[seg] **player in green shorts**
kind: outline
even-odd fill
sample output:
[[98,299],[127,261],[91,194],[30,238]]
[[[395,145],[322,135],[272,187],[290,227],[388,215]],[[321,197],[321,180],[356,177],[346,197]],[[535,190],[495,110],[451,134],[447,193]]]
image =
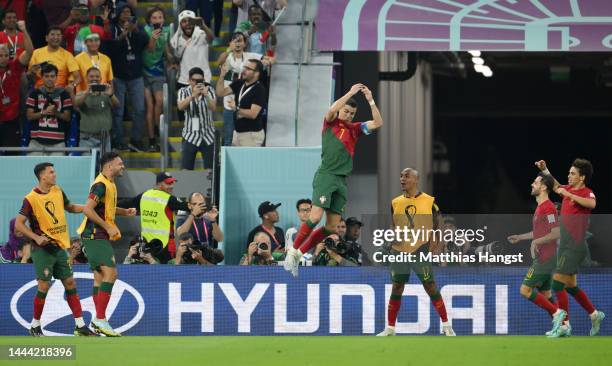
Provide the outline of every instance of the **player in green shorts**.
[[[97,336],[85,325],[82,315],[82,309],[67,250],[70,246],[69,230],[64,210],[73,213],[80,213],[83,209],[82,205],[72,204],[62,190],[56,184],[56,174],[52,163],[44,162],[36,165],[34,171],[39,183],[25,198],[21,209],[15,221],[15,229],[22,233],[33,241],[31,254],[38,284],[37,293],[34,299],[33,319],[31,324],[30,335],[37,337],[44,336],[40,320],[44,307],[47,294],[51,286],[51,280],[54,278],[61,281],[65,289],[66,300],[74,316],[76,325],[74,331],[74,335],[81,336]],[[29,223],[29,227],[25,225],[26,219]]]
[[[298,264],[301,256],[326,237],[336,232],[336,228],[346,205],[348,192],[346,181],[347,176],[352,172],[355,147],[358,140],[362,135],[368,135],[383,125],[382,117],[375,103],[370,90],[364,84],[354,84],[349,92],[333,103],[324,118],[322,133],[322,161],[313,179],[313,188],[312,207],[309,218],[300,228],[293,243],[293,247],[288,250],[284,265],[285,270],[290,271],[295,277],[298,273]],[[352,122],[357,110],[357,102],[351,98],[359,92],[363,93],[371,108],[373,120],[365,122]],[[326,217],[326,226],[313,231],[315,227],[320,221],[325,211]]]
[[534,213],[532,224],[532,231],[527,233],[509,236],[508,241],[513,244],[526,240],[531,240],[531,253],[533,260],[532,264],[527,273],[520,288],[520,294],[527,299],[548,312],[553,319],[553,330],[563,327],[562,333],[570,333],[569,324],[561,325],[567,314],[564,310],[558,308],[551,296],[551,287],[552,273],[556,265],[556,241],[560,235],[557,211],[555,206],[549,198],[549,193],[553,192],[554,182],[550,176],[540,173],[531,184],[531,194],[535,199],[538,205]]
[[[589,334],[593,336],[599,333],[601,323],[606,316],[603,312],[596,309],[584,291],[577,286],[577,274],[580,264],[584,259],[587,251],[586,234],[589,224],[591,211],[596,207],[596,199],[592,190],[585,185],[589,183],[593,173],[592,164],[586,159],[575,159],[568,172],[568,185],[561,185],[551,174],[547,168],[544,160],[536,161],[536,165],[544,174],[548,175],[553,179],[555,192],[563,198],[561,207],[560,230],[560,239],[555,272],[553,276],[552,288],[557,298],[559,307],[569,313],[569,304],[568,293],[577,301],[590,316],[592,326]],[[549,337],[558,337],[566,335],[562,330],[553,328]]]

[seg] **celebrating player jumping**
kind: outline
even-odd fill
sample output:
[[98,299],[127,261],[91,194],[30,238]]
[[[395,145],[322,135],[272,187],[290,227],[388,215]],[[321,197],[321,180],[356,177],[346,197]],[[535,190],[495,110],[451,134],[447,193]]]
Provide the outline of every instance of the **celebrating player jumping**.
[[[556,267],[553,279],[552,288],[557,298],[559,307],[569,313],[569,301],[567,293],[571,294],[574,298],[587,312],[591,319],[592,326],[590,332],[591,337],[599,332],[601,322],[605,318],[605,314],[595,308],[585,293],[577,285],[577,274],[580,264],[586,256],[587,251],[586,234],[588,228],[590,213],[596,206],[596,199],[594,193],[587,186],[593,173],[593,168],[590,162],[584,159],[575,159],[570,168],[568,176],[568,185],[562,185],[553,177],[555,192],[563,197],[560,224],[560,242],[558,250]],[[564,329],[559,328],[551,330],[550,337],[559,337],[570,334],[571,328]],[[545,174],[552,176],[548,169],[544,160],[540,160],[534,164]]]
[[[564,310],[558,308],[551,296],[551,281],[556,262],[556,240],[560,237],[557,211],[548,194],[553,191],[554,183],[552,176],[540,173],[531,185],[531,195],[534,196],[538,205],[534,213],[532,231],[528,233],[508,236],[508,241],[513,244],[526,240],[531,240],[531,251],[533,262],[526,275],[520,288],[521,295],[548,312],[553,318],[553,329],[558,329],[567,314]],[[569,323],[565,323],[560,331],[569,335]]]
[[[313,179],[313,187],[312,208],[309,218],[300,228],[292,247],[288,250],[284,265],[285,270],[289,271],[296,277],[298,273],[298,265],[301,256],[326,237],[336,232],[336,228],[340,220],[346,204],[348,191],[346,181],[347,176],[352,172],[355,147],[358,140],[362,135],[368,135],[383,125],[382,117],[374,101],[371,91],[364,84],[354,84],[348,93],[333,103],[324,118],[322,134],[322,161]],[[371,107],[373,119],[364,123],[352,122],[357,110],[357,103],[352,98],[357,92],[362,92]],[[326,216],[326,226],[312,231],[321,219],[325,210]]]
[[[82,309],[67,250],[71,246],[68,225],[64,211],[79,213],[83,211],[83,206],[72,204],[60,187],[56,185],[56,173],[52,163],[45,162],[36,165],[34,171],[39,183],[24,199],[22,207],[16,219],[15,228],[33,241],[32,258],[38,284],[37,294],[34,299],[34,312],[30,330],[30,335],[37,337],[44,336],[40,321],[52,277],[61,280],[65,290],[66,300],[74,316],[76,325],[73,333],[78,336],[96,336],[85,324],[82,315]],[[26,219],[30,223],[29,229],[25,224]]]

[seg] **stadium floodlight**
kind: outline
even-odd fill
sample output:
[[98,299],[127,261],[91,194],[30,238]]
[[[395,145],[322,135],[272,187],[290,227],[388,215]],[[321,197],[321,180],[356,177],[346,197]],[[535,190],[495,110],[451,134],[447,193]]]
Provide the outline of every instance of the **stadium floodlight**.
[[494,74],[489,66],[484,66],[482,72],[483,76],[488,77],[490,77]]
[[484,70],[485,66],[483,65],[475,64],[474,66],[474,70],[479,73],[482,73]]
[[481,51],[477,50],[472,50],[467,52],[474,57],[480,57],[481,55]]
[[474,57],[473,56],[472,61],[475,65],[484,65],[485,62],[483,58],[479,57]]

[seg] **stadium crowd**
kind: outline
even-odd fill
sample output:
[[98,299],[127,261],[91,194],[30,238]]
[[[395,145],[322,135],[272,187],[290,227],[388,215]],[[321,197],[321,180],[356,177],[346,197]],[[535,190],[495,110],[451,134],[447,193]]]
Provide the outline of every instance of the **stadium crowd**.
[[[215,139],[214,113],[217,108],[217,99],[223,97],[224,145],[262,146],[265,138],[267,93],[276,44],[276,32],[272,23],[275,11],[287,6],[287,0],[259,2],[255,0],[234,0],[228,40],[221,37],[223,1],[186,0],[184,10],[176,13],[176,31],[172,30],[162,7],[156,5],[147,9],[144,17],[137,17],[138,0],[65,0],[49,1],[2,0],[0,4],[2,27],[0,34],[0,137],[0,147],[30,147],[28,153],[39,155],[64,155],[63,147],[95,147],[104,152],[112,150],[139,152],[160,150],[159,127],[164,98],[163,85],[176,77],[176,84],[168,87],[177,90],[177,98],[170,101],[172,108],[177,107],[179,119],[184,123],[182,133],[182,169],[193,169],[195,157],[199,150],[203,153],[206,168],[210,168]],[[221,76],[215,84],[209,60],[211,47],[222,46],[226,41],[227,47],[217,59]],[[126,111],[130,113],[131,131],[124,131],[124,118]]]

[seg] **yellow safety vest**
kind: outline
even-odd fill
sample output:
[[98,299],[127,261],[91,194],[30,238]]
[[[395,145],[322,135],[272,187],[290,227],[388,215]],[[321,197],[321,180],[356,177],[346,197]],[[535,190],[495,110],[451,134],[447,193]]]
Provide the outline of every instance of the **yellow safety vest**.
[[35,216],[41,230],[44,234],[55,241],[61,248],[66,249],[70,247],[70,241],[69,232],[64,209],[64,201],[62,191],[58,186],[52,186],[48,194],[40,194],[33,190],[25,197],[32,207]]
[[437,206],[435,206],[435,198],[424,193],[420,193],[415,197],[408,198],[403,195],[397,197],[392,200],[392,211],[394,224],[402,230],[406,227],[413,230],[412,233],[417,235],[411,237],[411,241],[404,241],[393,245],[393,248],[399,251],[412,253],[416,251],[422,246],[426,244],[433,239],[433,235],[431,231],[434,227],[434,208],[437,212]]
[[[98,183],[103,183],[105,186],[105,194],[101,201],[105,206],[105,222],[112,226],[116,226],[115,221],[116,210],[117,200],[117,191],[115,183],[109,180],[101,174],[99,174],[94,181],[91,186],[92,186]],[[77,229],[77,233],[81,234],[84,230],[88,220],[89,219],[85,216],[79,228]],[[122,238],[120,231],[119,234],[115,236],[110,238],[111,241],[116,241]]]
[[143,238],[148,242],[154,239],[159,239],[165,248],[169,241],[172,221],[168,217],[165,211],[171,195],[159,189],[151,189],[143,193],[140,202],[141,230]]

